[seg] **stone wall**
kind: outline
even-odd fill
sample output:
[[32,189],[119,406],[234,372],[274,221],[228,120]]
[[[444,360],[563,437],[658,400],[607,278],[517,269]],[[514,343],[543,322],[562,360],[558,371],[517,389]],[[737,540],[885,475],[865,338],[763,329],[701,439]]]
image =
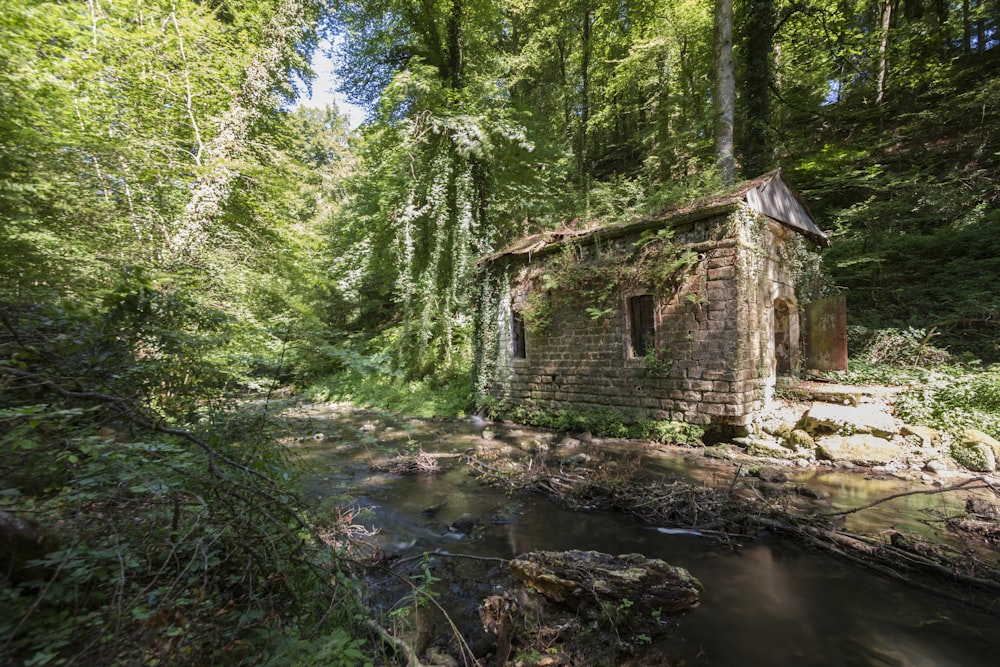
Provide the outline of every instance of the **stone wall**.
[[[772,303],[777,299],[786,299],[795,313],[795,296],[787,246],[792,232],[739,206],[719,215],[687,223],[675,230],[675,242],[698,253],[698,261],[675,290],[657,294],[649,284],[616,285],[601,317],[592,317],[587,296],[551,291],[551,323],[542,329],[526,331],[526,359],[512,359],[511,324],[513,311],[523,308],[532,290],[539,289],[540,279],[556,260],[552,254],[533,258],[510,258],[492,270],[501,272],[505,289],[496,290],[503,300],[494,311],[498,332],[490,393],[503,406],[545,410],[617,408],[657,419],[668,419],[703,425],[746,425],[764,403],[774,385],[775,353]],[[627,298],[650,293],[654,296],[656,354],[637,358],[631,351]],[[640,236],[636,233],[594,244],[581,243],[576,250],[582,263],[599,257],[626,257]]]

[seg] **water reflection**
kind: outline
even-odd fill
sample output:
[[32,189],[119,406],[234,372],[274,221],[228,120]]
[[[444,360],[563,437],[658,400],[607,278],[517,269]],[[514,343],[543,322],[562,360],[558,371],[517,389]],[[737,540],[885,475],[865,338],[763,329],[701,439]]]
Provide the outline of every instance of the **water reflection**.
[[[391,433],[371,433],[347,422],[339,432],[329,425],[326,441],[305,440],[300,450],[315,473],[302,480],[305,494],[312,498],[340,497],[349,490],[358,505],[375,509],[364,522],[379,529],[384,551],[405,556],[437,551],[507,558],[533,550],[592,549],[616,554],[637,552],[688,568],[706,586],[700,607],[682,618],[666,642],[674,665],[749,666],[852,666],[977,667],[997,664],[1000,647],[997,619],[927,595],[916,589],[830,557],[767,538],[732,548],[686,534],[665,534],[616,514],[596,511],[572,512],[534,496],[512,498],[497,490],[481,486],[460,465],[439,476],[402,477],[368,472],[368,462],[418,438],[459,452],[478,442],[476,434],[438,435],[426,422],[401,423]],[[849,516],[847,529],[865,532],[878,526],[930,530],[924,521],[928,508],[945,514],[961,508],[965,495],[953,496],[907,496]],[[915,487],[895,480],[866,480],[855,474],[789,470],[789,477],[824,492],[832,510],[851,508]],[[649,460],[643,465],[650,477],[729,485],[737,471],[731,464],[682,454],[673,458]],[[484,592],[468,592],[466,580],[455,579],[450,585],[462,608],[456,614],[475,626],[476,607]],[[448,528],[462,515],[474,515],[483,526],[468,537]],[[495,562],[470,579],[487,585],[498,575]],[[473,567],[464,558],[461,567]]]
[[[594,549],[615,554],[637,552],[688,568],[706,586],[700,607],[682,618],[667,642],[675,664],[725,666],[769,665],[774,666],[993,666],[1000,646],[995,619],[931,597],[901,583],[882,578],[838,560],[775,540],[752,541],[735,550],[692,535],[665,534],[616,514],[598,511],[572,512],[535,497],[518,500],[519,521],[492,522],[513,500],[499,491],[480,486],[464,472],[457,470],[436,477],[395,478],[361,500],[377,505],[375,521],[381,529],[385,549],[407,555],[439,549],[451,552],[508,558],[532,550]],[[451,521],[470,512],[485,524],[470,540],[447,529]],[[426,507],[446,502],[433,518],[420,514]]]

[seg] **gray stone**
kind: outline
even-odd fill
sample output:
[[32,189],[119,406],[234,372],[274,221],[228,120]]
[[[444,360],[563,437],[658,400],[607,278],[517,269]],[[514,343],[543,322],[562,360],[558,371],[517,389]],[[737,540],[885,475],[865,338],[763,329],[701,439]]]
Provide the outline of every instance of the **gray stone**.
[[467,535],[471,533],[480,525],[480,521],[474,515],[466,513],[460,516],[451,523],[451,529],[459,533]]
[[841,436],[833,435],[820,437],[816,441],[817,457],[835,461],[847,461],[859,465],[885,465],[893,461],[901,459],[904,453],[901,448],[885,439],[869,434],[858,434],[847,436]]
[[815,402],[810,409],[803,417],[799,426],[813,436],[834,433],[844,435],[864,433],[885,437],[899,433],[900,423],[887,412],[873,405],[866,405],[857,407]]
[[600,552],[571,550],[563,552],[531,552],[515,558],[510,564],[511,573],[525,585],[536,591],[552,602],[579,610],[585,605],[592,607],[594,616],[600,618],[606,608],[619,606],[622,600],[631,600],[631,614],[639,618],[648,618],[655,612],[670,615],[680,613],[697,606],[703,586],[684,568],[674,567],[659,559],[649,559],[639,553],[614,556]]
[[942,459],[935,458],[927,461],[922,468],[927,471],[934,474],[938,474],[948,471],[948,464]]

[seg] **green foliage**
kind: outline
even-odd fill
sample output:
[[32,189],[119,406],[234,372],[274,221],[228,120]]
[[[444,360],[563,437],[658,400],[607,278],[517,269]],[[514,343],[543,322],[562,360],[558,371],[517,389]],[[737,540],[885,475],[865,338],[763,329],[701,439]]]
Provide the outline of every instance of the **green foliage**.
[[[240,439],[217,443],[216,455],[175,436],[159,434],[122,420],[111,404],[100,402],[82,409],[63,398],[53,403],[0,409],[0,487],[12,490],[4,495],[3,510],[28,515],[41,526],[59,526],[57,542],[42,556],[13,571],[13,581],[1,590],[5,612],[0,632],[7,640],[0,652],[5,662],[25,660],[25,664],[66,664],[71,661],[105,664],[136,664],[155,659],[186,664],[239,661],[280,647],[284,627],[306,627],[322,618],[343,592],[333,592],[319,568],[337,569],[336,561],[308,538],[289,480],[295,477],[268,433],[235,425]],[[337,602],[346,613],[354,600],[350,594]],[[7,399],[22,388],[7,381]],[[349,628],[350,617],[338,616],[333,621]],[[357,650],[357,641],[339,646],[342,651]],[[228,417],[217,413],[211,421],[216,427]],[[205,436],[213,439],[227,429],[215,428]]]
[[927,374],[897,400],[897,409],[903,418],[913,423],[928,425],[944,431],[955,433],[968,428],[980,430],[996,438],[1000,438],[1000,365],[994,365],[982,370],[971,370],[965,367],[942,366]]
[[610,314],[621,291],[642,286],[660,293],[669,293],[677,289],[684,277],[696,266],[698,259],[697,253],[681,250],[672,242],[673,230],[661,229],[655,232],[649,230],[635,244],[633,257],[624,262],[617,254],[598,249],[591,251],[574,242],[564,242],[559,252],[546,263],[544,273],[530,278],[532,284],[520,309],[527,328],[534,332],[545,331],[551,324],[554,310],[558,302],[569,300],[583,308],[592,319],[599,319]]
[[649,419],[634,411],[602,407],[596,407],[585,412],[574,409],[562,409],[554,412],[534,409],[530,407],[516,407],[502,413],[499,417],[517,422],[555,430],[576,433],[588,432],[601,436],[640,439],[675,444],[699,444],[704,432],[700,427],[682,422]]
[[314,380],[304,391],[305,396],[315,401],[341,400],[421,417],[436,417],[461,415],[469,412],[471,385],[468,365],[458,365],[442,368],[419,379],[408,379],[403,372],[396,369],[392,355],[379,350],[387,346],[381,339],[375,341],[359,342],[354,345],[329,346],[326,351],[327,357],[338,360],[340,367],[337,372]]

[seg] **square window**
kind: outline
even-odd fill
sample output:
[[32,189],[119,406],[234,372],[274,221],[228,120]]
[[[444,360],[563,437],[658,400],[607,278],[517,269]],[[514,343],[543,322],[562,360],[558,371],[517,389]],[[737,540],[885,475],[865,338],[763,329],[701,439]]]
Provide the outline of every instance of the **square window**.
[[643,357],[655,350],[655,338],[654,299],[652,295],[647,294],[630,297],[627,299],[629,322],[631,357]]

